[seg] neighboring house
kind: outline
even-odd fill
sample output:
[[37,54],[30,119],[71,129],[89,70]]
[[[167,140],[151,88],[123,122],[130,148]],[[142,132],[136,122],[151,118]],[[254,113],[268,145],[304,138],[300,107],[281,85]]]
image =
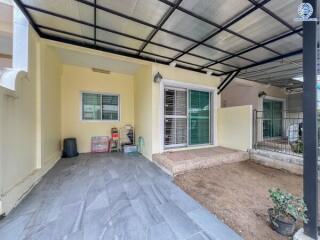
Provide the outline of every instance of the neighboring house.
[[254,147],[279,151],[292,154],[291,148],[289,144],[296,141],[301,138],[302,124],[303,120],[302,107],[302,93],[291,93],[282,88],[245,80],[241,79],[236,79],[225,89],[221,96],[222,107],[231,107],[245,105],[252,105],[254,113],[253,118],[253,128],[254,132],[253,137]]

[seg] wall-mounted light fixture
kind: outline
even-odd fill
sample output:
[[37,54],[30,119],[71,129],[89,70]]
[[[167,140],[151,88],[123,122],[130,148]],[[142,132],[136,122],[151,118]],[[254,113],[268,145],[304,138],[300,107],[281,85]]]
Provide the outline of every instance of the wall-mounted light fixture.
[[264,97],[267,95],[264,91],[260,91],[258,95],[259,98]]
[[156,83],[160,83],[163,77],[162,76],[158,71],[154,77],[154,82]]

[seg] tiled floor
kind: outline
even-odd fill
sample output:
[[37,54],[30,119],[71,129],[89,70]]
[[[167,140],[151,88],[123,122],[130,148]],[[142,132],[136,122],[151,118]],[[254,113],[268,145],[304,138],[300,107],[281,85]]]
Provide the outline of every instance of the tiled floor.
[[224,240],[242,239],[228,227],[221,222],[174,184],[171,178],[152,163],[139,155],[125,155],[117,153],[114,154],[84,154],[72,159],[62,159],[56,165],[18,206],[5,218],[0,223],[0,240],[15,239],[41,239],[46,240],[71,239],[80,240],[84,239],[129,240],[160,239],[173,240],[177,239],[200,240],[217,239]]

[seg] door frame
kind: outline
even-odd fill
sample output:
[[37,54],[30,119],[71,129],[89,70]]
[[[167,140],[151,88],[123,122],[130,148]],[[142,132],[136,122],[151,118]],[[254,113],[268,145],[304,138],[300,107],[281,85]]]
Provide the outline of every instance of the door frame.
[[[282,119],[282,135],[285,136],[286,136],[285,122],[284,120],[286,117],[286,98],[281,98],[269,96],[265,96],[265,97],[258,99],[260,100],[259,105],[261,110],[262,108],[262,112],[264,111],[263,106],[263,101],[266,100],[282,102],[282,110],[283,114]],[[263,123],[261,123],[260,130],[258,131],[261,131],[261,140],[264,140],[263,131]],[[269,137],[268,139],[270,139]]]
[[171,151],[176,149],[165,149],[164,146],[164,91],[165,87],[180,88],[190,89],[194,90],[211,92],[212,95],[210,104],[211,104],[211,128],[210,130],[214,133],[211,132],[210,140],[211,144],[199,145],[187,145],[187,147],[179,148],[178,150],[201,148],[211,146],[217,146],[217,113],[218,101],[219,99],[217,93],[217,89],[214,87],[205,86],[191,83],[184,83],[183,81],[179,81],[166,79],[162,79],[160,83],[160,110],[159,108],[160,114],[159,113],[160,119],[159,118],[160,123],[159,127],[160,135],[160,152]]

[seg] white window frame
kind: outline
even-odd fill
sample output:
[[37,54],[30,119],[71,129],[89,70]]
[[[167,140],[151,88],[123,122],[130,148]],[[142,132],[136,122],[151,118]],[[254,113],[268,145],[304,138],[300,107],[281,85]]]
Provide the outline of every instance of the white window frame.
[[[120,98],[120,94],[111,93],[103,92],[85,91],[81,91],[80,94],[80,120],[83,122],[120,122],[121,118],[121,111],[120,102],[121,104]],[[97,94],[101,95],[101,103],[100,101],[101,108],[100,119],[88,120],[90,119],[83,119],[83,94]],[[102,96],[117,96],[118,98],[118,119],[114,120],[102,119]]]

